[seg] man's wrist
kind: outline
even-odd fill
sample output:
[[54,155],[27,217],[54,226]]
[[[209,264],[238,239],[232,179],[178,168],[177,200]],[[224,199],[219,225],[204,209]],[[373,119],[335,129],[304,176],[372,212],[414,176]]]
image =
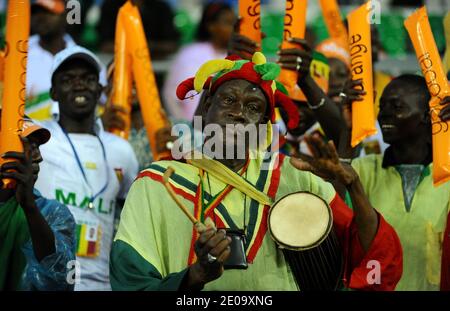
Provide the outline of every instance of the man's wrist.
[[359,176],[353,168],[350,163],[347,163],[347,161],[341,161],[344,159],[340,159],[341,165],[341,166],[343,170],[340,175],[339,182],[343,185],[350,191],[352,187],[359,178]]
[[189,290],[202,290],[204,286],[206,283],[202,277],[201,276],[201,272],[199,271],[200,267],[199,267],[198,263],[195,263],[189,267],[188,271],[188,275],[187,286]]
[[347,189],[349,191],[353,189],[356,183],[359,179],[359,177],[356,173],[356,175],[351,177],[344,181],[344,184]]
[[347,93],[343,91],[341,91],[338,96],[340,100],[340,103],[343,105],[347,104],[348,102],[349,104],[349,99]]
[[38,212],[37,206],[34,200],[34,196],[32,195],[33,200],[29,202],[25,202],[19,203],[24,211],[24,212],[28,217],[28,215],[32,215]]
[[318,103],[314,105],[311,105],[308,100],[307,103],[306,101],[308,107],[312,110],[316,110],[325,105],[326,100],[323,96]]
[[340,157],[339,160],[341,163],[347,164],[351,165],[353,159],[351,158],[346,158]]

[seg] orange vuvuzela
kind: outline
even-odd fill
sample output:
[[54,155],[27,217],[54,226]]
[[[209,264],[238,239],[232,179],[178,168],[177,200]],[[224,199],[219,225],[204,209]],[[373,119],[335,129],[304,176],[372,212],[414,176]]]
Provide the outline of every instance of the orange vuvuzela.
[[429,104],[431,114],[432,130],[433,168],[433,181],[434,185],[438,185],[450,180],[450,122],[442,122],[439,117],[439,113],[443,107],[440,104],[441,100],[447,96],[450,96],[450,89],[439,53],[430,27],[426,8],[423,6],[406,19],[404,23],[413,44],[417,58],[428,87],[431,97]]
[[129,1],[119,10],[123,11],[124,21],[126,31],[127,45],[129,49],[132,61],[132,71],[137,90],[141,111],[152,151],[155,160],[159,160],[165,158],[170,158],[170,150],[159,151],[157,147],[157,143],[156,139],[158,132],[168,126],[168,121],[162,108],[159,94],[151,62],[150,54],[140,15],[138,8]]
[[337,0],[320,0],[320,4],[324,20],[330,37],[333,38],[341,38],[347,42],[348,34],[344,23],[342,19]]
[[363,139],[376,133],[374,102],[373,83],[371,37],[370,25],[367,19],[369,13],[370,1],[349,13],[348,17],[349,29],[349,49],[351,61],[351,74],[353,80],[362,79],[362,88],[366,93],[363,97],[362,101],[352,103],[352,127],[351,144],[353,148],[360,143]]
[[128,138],[130,130],[131,118],[130,111],[131,113],[132,87],[132,82],[131,61],[129,53],[127,49],[127,44],[126,31],[124,25],[124,12],[120,9],[117,19],[115,39],[114,75],[113,77],[112,104],[122,107],[125,111],[125,113],[120,113],[121,118],[124,120],[125,126],[123,130],[112,128],[107,130],[127,140]]
[[[26,72],[28,49],[28,42],[30,23],[30,4],[28,0],[15,0],[8,3],[6,27],[6,48],[4,60],[4,89],[3,93],[0,140],[0,154],[10,151],[23,152],[23,147],[19,136],[22,128],[25,104],[26,92]],[[15,182],[10,179],[3,179],[3,188],[15,188]],[[0,158],[0,165],[8,161]]]
[[[284,20],[284,27],[282,47],[284,49],[294,48],[298,47],[297,45],[288,41],[289,38],[299,38],[304,39],[306,27],[306,18],[307,0],[286,0],[286,8]],[[305,101],[306,99],[297,84],[298,74],[294,70],[282,69],[279,80],[287,89],[291,98],[301,101]]]
[[260,0],[239,0],[239,9],[240,25],[239,29],[241,34],[249,38],[258,43],[262,42],[261,41],[261,30],[260,7]]

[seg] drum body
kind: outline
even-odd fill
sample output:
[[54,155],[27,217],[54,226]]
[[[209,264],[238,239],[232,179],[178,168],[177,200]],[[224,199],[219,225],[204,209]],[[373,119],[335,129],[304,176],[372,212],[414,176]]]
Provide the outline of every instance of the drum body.
[[336,290],[340,287],[343,270],[343,259],[341,247],[333,228],[333,218],[331,209],[323,199],[316,195],[309,192],[297,192],[285,196],[277,201],[270,209],[268,220],[268,226],[271,237],[282,250],[286,260],[289,265],[299,287],[301,291],[310,290]]

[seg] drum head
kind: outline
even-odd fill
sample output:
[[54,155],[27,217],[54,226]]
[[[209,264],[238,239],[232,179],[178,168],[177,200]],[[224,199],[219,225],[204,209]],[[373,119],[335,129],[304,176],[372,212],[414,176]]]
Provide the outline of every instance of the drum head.
[[269,229],[273,239],[281,247],[293,250],[306,250],[318,246],[328,235],[332,226],[332,216],[330,208],[325,201],[316,195],[308,192],[297,192],[286,196],[282,198],[273,205],[269,214]]

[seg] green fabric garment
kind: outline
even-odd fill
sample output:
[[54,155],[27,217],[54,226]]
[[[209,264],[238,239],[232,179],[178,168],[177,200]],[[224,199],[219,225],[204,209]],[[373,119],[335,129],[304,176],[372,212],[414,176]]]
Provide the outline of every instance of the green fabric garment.
[[0,203],[0,273],[0,290],[14,290],[18,289],[20,285],[20,281],[26,265],[26,260],[21,248],[29,238],[29,234],[27,222],[23,211],[14,197],[4,203]]
[[[165,170],[169,165],[175,169],[170,181],[179,199],[194,213],[194,205],[191,200],[195,195],[200,180],[198,169],[191,165],[174,161],[161,161],[155,163],[134,182],[128,194],[122,214],[118,231],[113,245],[110,266],[111,282],[113,289],[153,289],[168,288],[162,283],[173,284],[172,290],[181,283],[180,279],[187,268],[192,236],[193,225],[173,201],[160,181]],[[252,263],[247,270],[226,270],[220,278],[206,285],[204,290],[299,290],[281,250],[276,245],[267,231],[261,238],[261,244]],[[245,211],[245,221],[247,226],[245,251],[249,257],[251,246],[255,244],[258,230],[263,222],[264,207],[235,189],[233,189],[221,202],[216,209],[215,217],[228,224],[232,229],[243,228]],[[286,158],[281,168],[278,191],[275,196],[275,201],[287,194],[303,190],[317,194],[330,203],[335,195],[334,187],[308,172],[297,171]],[[272,167],[277,164],[276,159],[266,160],[260,158],[249,161],[246,179],[259,190],[268,193],[274,170],[263,170],[263,164]],[[220,192],[226,185],[218,179],[210,175],[210,182],[205,181],[205,199],[209,200],[211,196]]]
[[111,253],[111,264],[110,268],[111,272],[110,282],[113,290],[124,291],[153,290],[174,291],[178,290],[186,274],[187,269],[177,273],[173,273],[163,278],[156,268],[141,256],[128,244],[120,240],[114,241],[114,246]]
[[370,155],[366,157],[353,160],[352,165],[358,173],[363,186],[371,204],[385,219],[396,231],[401,241],[403,252],[403,275],[395,290],[439,290],[443,234],[445,229],[447,217],[450,207],[450,181],[434,188],[432,181],[432,164],[424,168],[411,200],[409,213],[405,201],[401,175],[394,166],[382,168],[383,157],[379,155]]

